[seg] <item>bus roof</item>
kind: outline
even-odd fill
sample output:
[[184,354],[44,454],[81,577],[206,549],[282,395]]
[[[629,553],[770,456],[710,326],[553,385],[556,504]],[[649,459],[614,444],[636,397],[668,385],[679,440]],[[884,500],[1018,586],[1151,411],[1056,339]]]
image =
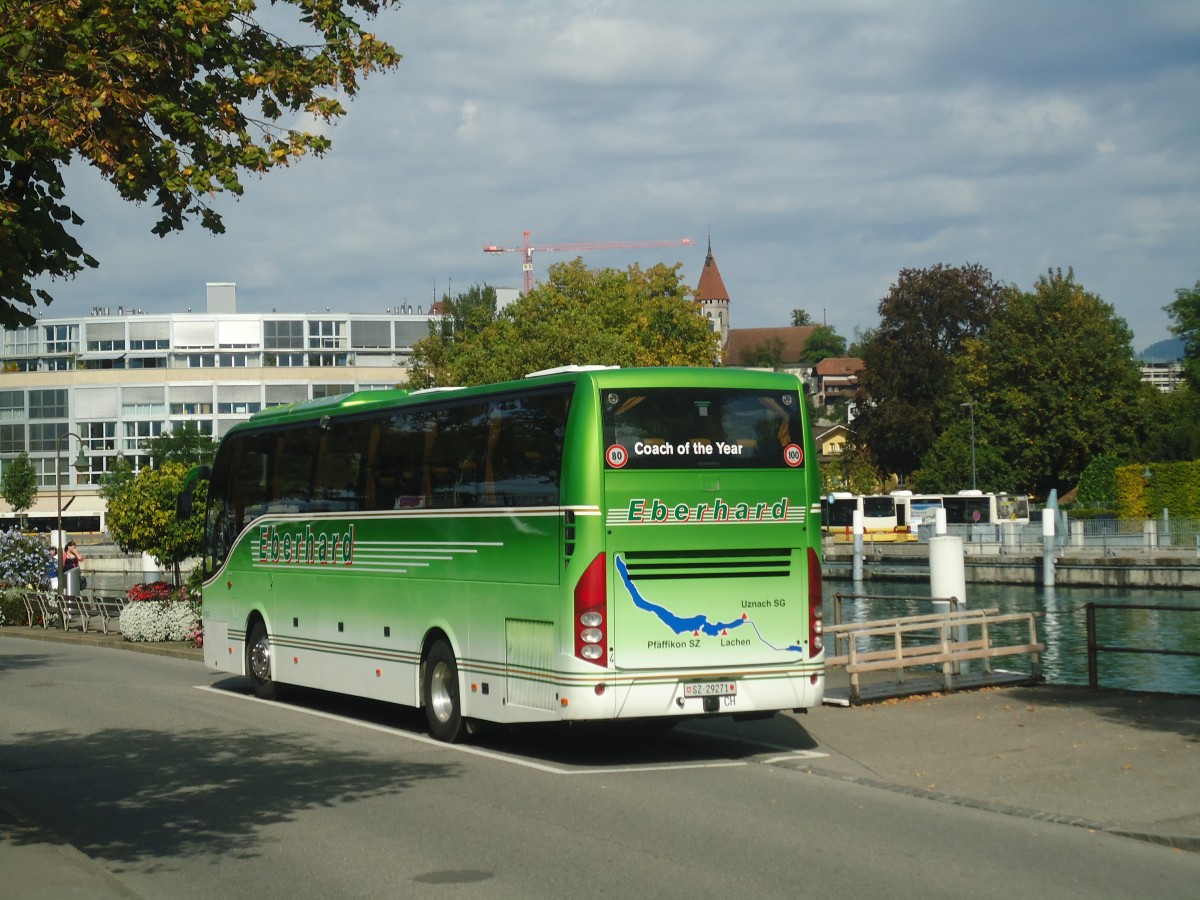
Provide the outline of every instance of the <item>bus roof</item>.
[[393,406],[417,406],[451,395],[464,398],[485,396],[508,391],[527,392],[543,385],[588,382],[600,387],[645,387],[686,385],[800,390],[799,378],[793,374],[744,369],[708,367],[655,367],[633,368],[578,366],[566,366],[533,373],[520,380],[466,387],[425,389],[421,390],[389,389],[364,390],[268,408],[253,415],[248,421],[234,426],[231,431],[272,426]]

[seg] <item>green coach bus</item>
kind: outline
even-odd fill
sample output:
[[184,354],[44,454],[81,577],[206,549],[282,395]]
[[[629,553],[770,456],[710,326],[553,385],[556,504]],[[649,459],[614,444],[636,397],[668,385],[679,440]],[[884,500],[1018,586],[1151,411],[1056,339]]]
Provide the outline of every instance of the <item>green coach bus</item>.
[[713,715],[762,716],[820,705],[824,688],[818,474],[800,381],[792,375],[731,369],[568,367],[497,385],[457,389],[367,391],[266,410],[227,432],[211,468],[205,524],[203,621],[205,661],[213,669],[247,675],[258,697],[273,698],[280,684],[301,685],[423,708],[435,738],[458,741],[478,722],[514,723]]

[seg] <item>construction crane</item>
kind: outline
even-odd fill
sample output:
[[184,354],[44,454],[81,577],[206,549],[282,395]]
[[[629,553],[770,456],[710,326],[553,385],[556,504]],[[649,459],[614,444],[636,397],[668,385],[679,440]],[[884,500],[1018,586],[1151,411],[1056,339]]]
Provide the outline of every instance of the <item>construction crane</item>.
[[646,248],[676,246],[690,246],[694,242],[688,238],[673,240],[620,242],[614,241],[575,242],[535,246],[530,243],[531,231],[523,231],[524,243],[522,247],[502,247],[494,244],[483,246],[484,253],[498,254],[508,252],[518,252],[523,254],[524,293],[528,294],[533,286],[533,252],[574,252],[590,250],[601,250],[635,248]]

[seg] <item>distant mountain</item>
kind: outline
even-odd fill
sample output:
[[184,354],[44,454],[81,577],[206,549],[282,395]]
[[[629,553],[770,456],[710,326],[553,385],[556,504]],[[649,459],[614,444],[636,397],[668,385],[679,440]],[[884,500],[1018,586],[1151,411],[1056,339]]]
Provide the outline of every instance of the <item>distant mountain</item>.
[[1144,350],[1138,357],[1140,361],[1150,363],[1167,363],[1182,360],[1184,353],[1184,343],[1182,339],[1174,338],[1157,342]]

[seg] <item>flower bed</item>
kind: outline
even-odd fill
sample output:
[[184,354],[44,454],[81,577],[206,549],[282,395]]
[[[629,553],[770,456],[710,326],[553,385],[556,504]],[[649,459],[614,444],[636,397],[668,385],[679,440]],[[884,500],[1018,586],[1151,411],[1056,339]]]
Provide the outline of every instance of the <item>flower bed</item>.
[[198,603],[184,597],[182,592],[166,582],[136,585],[127,592],[130,602],[122,611],[120,617],[120,630],[126,640],[137,642],[191,641],[197,646],[201,646],[200,609]]

